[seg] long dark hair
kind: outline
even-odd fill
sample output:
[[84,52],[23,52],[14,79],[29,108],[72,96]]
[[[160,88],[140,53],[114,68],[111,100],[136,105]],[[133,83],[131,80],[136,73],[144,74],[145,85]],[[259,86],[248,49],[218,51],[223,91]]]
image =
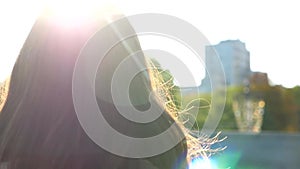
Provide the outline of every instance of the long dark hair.
[[[9,90],[8,97],[0,116],[0,155],[1,163],[0,168],[4,166],[9,169],[116,169],[159,168],[163,169],[180,168],[186,168],[185,160],[186,154],[186,145],[184,141],[181,142],[171,150],[157,156],[141,159],[124,158],[110,153],[104,150],[94,143],[86,134],[80,125],[75,112],[72,97],[72,78],[75,63],[82,47],[91,35],[105,23],[104,19],[90,20],[88,18],[79,24],[61,26],[56,17],[46,17],[42,16],[35,23],[22,49],[13,69]],[[160,132],[167,127],[172,119],[166,113],[157,120],[143,128],[144,132],[151,131]],[[133,46],[136,50],[141,49],[137,40],[135,47]],[[124,29],[134,31],[129,24]],[[182,131],[178,128],[179,131],[174,132],[174,137]],[[113,112],[106,112],[109,119]],[[129,127],[128,130],[135,130],[135,127]],[[115,119],[115,123],[123,123],[119,121]],[[115,34],[112,30],[110,34]]]

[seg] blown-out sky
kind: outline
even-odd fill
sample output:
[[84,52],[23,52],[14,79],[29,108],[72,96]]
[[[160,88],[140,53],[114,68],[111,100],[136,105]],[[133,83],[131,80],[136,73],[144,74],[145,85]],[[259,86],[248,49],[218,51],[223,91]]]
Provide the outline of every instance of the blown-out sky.
[[[237,0],[223,0],[172,1],[151,0],[151,1],[125,0],[127,1],[112,1],[109,3],[114,4],[127,15],[150,12],[167,14],[175,16],[189,22],[200,30],[212,44],[217,44],[221,41],[231,39],[233,40],[238,39],[245,43],[247,48],[250,52],[251,69],[255,71],[267,72],[272,84],[281,84],[287,87],[292,87],[296,85],[300,85],[300,79],[298,75],[300,68],[298,60],[300,56],[299,51],[300,28],[299,19],[300,13],[299,6],[297,1],[287,0],[270,1],[248,0],[243,1]],[[43,8],[45,3],[37,0],[28,0],[26,1],[16,0],[10,1],[0,1],[0,19],[1,23],[0,30],[0,81],[3,81],[9,74],[12,68],[16,58],[36,18]],[[169,52],[177,54],[186,63],[193,73],[198,84],[203,77],[203,65],[198,61],[189,61],[187,55],[183,56],[185,52],[179,51],[180,47],[168,47],[167,43],[163,43],[167,50],[174,50]],[[62,1],[48,1],[54,6],[60,6]],[[147,42],[145,46],[151,47],[151,42]],[[70,1],[66,3],[72,5],[74,1]],[[103,2],[94,0],[97,4]],[[160,44],[156,41],[153,46]],[[84,1],[84,3],[89,3],[89,1]],[[160,42],[168,42],[163,40]]]

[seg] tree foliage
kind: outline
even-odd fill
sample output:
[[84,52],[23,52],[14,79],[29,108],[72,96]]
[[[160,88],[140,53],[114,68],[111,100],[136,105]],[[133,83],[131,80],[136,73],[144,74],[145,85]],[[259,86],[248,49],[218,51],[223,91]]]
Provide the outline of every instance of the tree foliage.
[[[262,130],[269,131],[278,131],[295,132],[300,130],[300,86],[295,87],[290,89],[279,86],[271,86],[267,84],[259,85],[253,84],[248,85],[250,86],[232,86],[227,88],[226,101],[223,114],[220,122],[218,126],[217,130],[238,130],[237,126],[236,121],[234,114],[233,107],[233,99],[239,99],[239,97],[244,95],[247,97],[255,98],[259,100],[263,100],[265,103],[262,127]],[[189,104],[194,101],[199,103],[198,112],[196,119],[196,124],[193,126],[198,129],[201,129],[206,120],[210,108],[211,102],[211,93],[191,94],[181,96],[180,88],[174,84],[172,75],[168,70],[164,70],[158,62],[154,59],[152,59],[153,63],[159,68],[165,82],[169,81],[168,85],[173,86],[170,89],[173,96],[174,101],[178,109],[183,109]]]

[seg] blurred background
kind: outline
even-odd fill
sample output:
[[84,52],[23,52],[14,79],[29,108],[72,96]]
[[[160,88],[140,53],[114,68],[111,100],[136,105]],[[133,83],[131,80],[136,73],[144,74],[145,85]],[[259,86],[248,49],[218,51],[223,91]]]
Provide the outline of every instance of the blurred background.
[[[300,165],[300,80],[298,76],[300,69],[298,60],[299,54],[298,46],[300,37],[298,20],[300,15],[298,2],[293,0],[281,1],[243,1],[233,0],[223,1],[219,0],[179,2],[154,0],[150,1],[94,1],[93,3],[103,4],[108,3],[113,4],[126,15],[130,15],[142,13],[162,13],[175,16],[191,24],[204,34],[211,43],[203,47],[203,60],[195,60],[195,56],[179,43],[166,37],[152,36],[147,37],[143,36],[139,37],[143,49],[156,49],[165,50],[177,56],[192,72],[193,82],[180,80],[181,74],[178,68],[168,64],[170,60],[156,56],[151,56],[159,68],[165,72],[163,75],[166,81],[174,77],[171,92],[179,110],[183,108],[193,100],[198,100],[200,104],[194,129],[201,129],[206,120],[210,109],[212,93],[211,86],[211,78],[207,69],[214,70],[214,61],[210,59],[217,54],[223,66],[226,82],[226,100],[223,115],[215,131],[222,131],[222,135],[229,137],[218,146],[227,146],[227,149],[212,156],[210,164],[205,168],[270,169],[283,168],[298,169]],[[20,50],[36,18],[46,4],[54,6],[67,5],[77,5],[77,13],[84,5],[88,5],[88,1],[77,3],[70,1],[41,1],[33,0],[23,1],[13,0],[8,2],[0,2],[0,18],[1,22],[0,35],[0,111],[8,91],[9,75]],[[213,78],[218,79],[218,74],[213,74]]]

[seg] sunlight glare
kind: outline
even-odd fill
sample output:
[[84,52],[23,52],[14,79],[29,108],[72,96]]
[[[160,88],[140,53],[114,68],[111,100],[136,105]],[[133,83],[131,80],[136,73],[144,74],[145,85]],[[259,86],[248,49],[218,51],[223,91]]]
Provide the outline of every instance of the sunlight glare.
[[[60,20],[64,25],[72,25],[77,23],[81,23],[85,18],[90,17],[95,17],[103,15],[108,17],[112,14],[116,14],[120,13],[118,9],[109,2],[107,1],[92,0],[80,1],[65,0],[61,1],[57,0],[50,0],[45,2],[45,9],[44,16],[49,17],[55,17],[55,18]],[[109,21],[109,18],[106,19]]]
[[189,169],[216,169],[215,166],[214,168],[210,160],[208,159],[202,159],[198,158],[193,160],[192,161],[190,165],[189,164]]

